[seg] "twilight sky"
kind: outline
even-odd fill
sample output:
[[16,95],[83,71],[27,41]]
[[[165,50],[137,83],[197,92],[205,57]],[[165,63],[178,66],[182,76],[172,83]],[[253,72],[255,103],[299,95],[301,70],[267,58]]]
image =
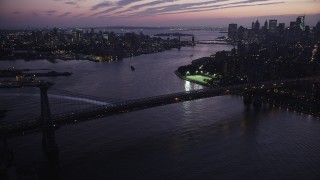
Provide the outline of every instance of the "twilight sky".
[[313,26],[320,20],[320,0],[0,0],[0,28],[23,27],[47,27],[75,27],[106,26],[209,26],[225,26],[231,22],[235,22],[247,26],[254,20],[258,19],[263,23],[266,19],[275,18],[279,19],[279,21],[287,23],[295,20],[296,16],[306,14],[306,24]]

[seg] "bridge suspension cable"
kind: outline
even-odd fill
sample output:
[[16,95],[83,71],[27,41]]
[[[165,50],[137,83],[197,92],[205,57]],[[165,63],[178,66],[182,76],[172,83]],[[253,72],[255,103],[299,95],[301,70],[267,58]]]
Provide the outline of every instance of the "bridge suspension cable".
[[64,95],[68,95],[74,97],[80,98],[84,98],[90,100],[105,101],[103,102],[109,103],[113,103],[117,102],[126,101],[126,99],[113,98],[105,97],[98,97],[90,95],[83,94],[79,93],[72,92],[67,90],[60,89],[52,87],[51,89],[50,87],[50,94]]

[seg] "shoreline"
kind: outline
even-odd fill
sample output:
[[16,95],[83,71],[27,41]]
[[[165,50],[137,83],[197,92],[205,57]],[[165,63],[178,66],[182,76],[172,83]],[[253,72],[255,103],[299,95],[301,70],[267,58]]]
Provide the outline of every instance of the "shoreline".
[[[292,105],[287,105],[284,103],[273,103],[272,100],[273,99],[267,100],[263,97],[261,99],[262,103],[278,107],[281,109],[281,108],[285,108],[292,111],[293,112],[298,112],[304,114],[305,114],[316,117],[319,119],[320,117],[320,112],[308,111],[300,108],[296,108]],[[174,73],[181,79],[187,81],[200,85],[204,86],[205,87],[210,87],[209,85],[201,83],[196,81],[190,80],[186,78],[178,72],[178,70],[177,69]],[[239,94],[234,94],[243,97],[244,97],[243,95]]]
[[[107,59],[97,55],[91,54],[90,55],[78,53],[71,53],[62,55],[52,54],[48,54],[40,56],[39,55],[35,55],[30,57],[28,54],[24,54],[19,56],[6,56],[0,57],[0,61],[11,61],[22,60],[26,61],[45,60],[51,61],[60,60],[66,61],[71,60],[80,60],[96,62],[100,62],[117,61],[122,60],[126,58],[135,57],[143,55],[158,53],[172,50],[173,49],[179,49],[183,47],[185,47],[196,46],[192,44],[181,44],[178,46],[173,46],[168,48],[164,48],[157,50],[150,51],[146,51],[142,53],[135,53],[131,56],[125,55],[126,54],[121,54],[121,56],[113,55],[108,57],[114,57],[111,59]],[[39,53],[41,52],[36,52]]]

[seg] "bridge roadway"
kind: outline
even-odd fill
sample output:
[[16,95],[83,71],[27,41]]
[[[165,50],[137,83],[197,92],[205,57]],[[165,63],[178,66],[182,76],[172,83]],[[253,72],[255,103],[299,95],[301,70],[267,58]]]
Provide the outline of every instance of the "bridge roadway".
[[[93,108],[89,108],[62,114],[51,115],[51,123],[46,126],[53,126],[57,128],[64,125],[76,123],[104,117],[117,114],[149,108],[170,104],[199,99],[212,97],[239,93],[244,92],[273,89],[288,86],[294,85],[294,84],[312,80],[313,79],[290,79],[288,80],[271,81],[255,84],[247,84],[228,86],[222,87],[206,88],[199,90],[195,90],[183,92],[168,94],[157,96],[138,99],[120,102],[117,103],[99,106]],[[29,120],[22,120],[0,126],[0,135],[9,136],[13,136],[23,134],[29,132],[35,131],[39,131],[44,127],[41,123],[41,119],[39,116],[38,118]]]

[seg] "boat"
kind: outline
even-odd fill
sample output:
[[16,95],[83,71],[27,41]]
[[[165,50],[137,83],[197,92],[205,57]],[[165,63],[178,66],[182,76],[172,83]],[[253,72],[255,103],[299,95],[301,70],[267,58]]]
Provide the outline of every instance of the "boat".
[[132,71],[135,71],[135,67],[131,65],[131,67],[130,67]]

